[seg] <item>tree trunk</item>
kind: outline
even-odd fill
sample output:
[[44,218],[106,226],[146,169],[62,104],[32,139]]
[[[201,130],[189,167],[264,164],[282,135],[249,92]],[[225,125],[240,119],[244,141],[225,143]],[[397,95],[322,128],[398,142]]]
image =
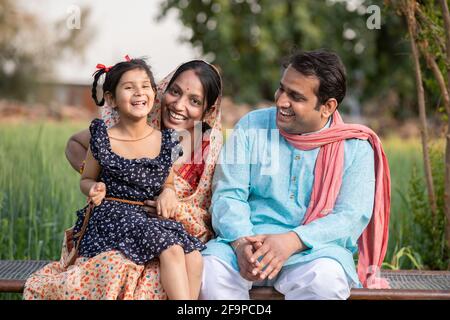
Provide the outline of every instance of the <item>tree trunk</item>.
[[[450,132],[449,134],[450,126],[450,113],[447,113],[448,117],[446,140],[445,168],[445,184],[444,207],[446,219],[446,233],[447,247],[450,248]],[[446,0],[440,0],[440,4],[442,9],[442,13],[444,21],[444,26],[446,38],[446,57],[447,79],[447,93],[450,93],[450,15],[448,6]]]
[[406,17],[410,38],[413,60],[414,61],[415,73],[418,101],[420,122],[421,126],[420,130],[422,143],[424,167],[430,207],[432,211],[433,219],[435,219],[437,214],[437,207],[430,161],[428,145],[428,133],[425,106],[425,98],[419,58],[419,54],[416,42],[416,31],[415,8],[414,10],[415,1],[409,1],[411,0],[403,2],[403,10]]
[[431,69],[442,93],[444,102],[444,106],[447,113],[450,117],[450,97],[444,77],[436,61],[434,56],[429,52],[428,48],[427,43],[420,42],[419,46],[423,55],[426,59],[428,67]]

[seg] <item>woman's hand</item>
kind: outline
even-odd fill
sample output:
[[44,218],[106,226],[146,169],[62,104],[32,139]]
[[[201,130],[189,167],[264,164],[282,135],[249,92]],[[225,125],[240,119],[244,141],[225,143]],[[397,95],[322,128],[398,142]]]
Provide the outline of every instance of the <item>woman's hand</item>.
[[157,197],[155,197],[155,200],[145,200],[144,203],[144,207],[143,207],[146,212],[151,215],[156,215],[157,213],[156,207],[157,205]]
[[100,205],[103,199],[105,198],[106,194],[106,185],[102,182],[98,182],[94,184],[90,187],[89,194],[89,200],[96,206]]
[[164,188],[162,192],[158,197],[156,201],[156,211],[158,215],[168,219],[176,217],[175,216],[176,212],[179,202],[178,198],[174,189],[170,188],[166,187],[168,188]]

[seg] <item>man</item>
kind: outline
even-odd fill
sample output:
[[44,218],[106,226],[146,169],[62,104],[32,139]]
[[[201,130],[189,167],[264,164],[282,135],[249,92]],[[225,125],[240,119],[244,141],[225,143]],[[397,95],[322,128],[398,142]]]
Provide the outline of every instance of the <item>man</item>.
[[[366,279],[380,266],[386,252],[390,197],[389,170],[378,137],[365,126],[344,124],[336,110],[346,94],[346,79],[344,66],[336,54],[320,50],[294,54],[286,65],[275,97],[276,107],[251,112],[239,121],[222,151],[213,181],[212,222],[217,238],[208,242],[204,253],[204,270],[201,299],[248,299],[252,285],[269,285],[285,295],[285,299],[348,299],[351,287],[370,286]],[[353,258],[359,240],[360,255],[357,275]]]

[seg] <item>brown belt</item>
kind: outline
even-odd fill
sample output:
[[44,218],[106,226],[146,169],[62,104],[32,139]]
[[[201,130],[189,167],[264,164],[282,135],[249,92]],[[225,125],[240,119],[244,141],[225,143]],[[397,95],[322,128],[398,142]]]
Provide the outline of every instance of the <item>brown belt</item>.
[[124,199],[117,198],[111,197],[107,197],[103,199],[105,200],[112,201],[116,201],[125,203],[135,205],[145,206],[144,202],[128,200]]

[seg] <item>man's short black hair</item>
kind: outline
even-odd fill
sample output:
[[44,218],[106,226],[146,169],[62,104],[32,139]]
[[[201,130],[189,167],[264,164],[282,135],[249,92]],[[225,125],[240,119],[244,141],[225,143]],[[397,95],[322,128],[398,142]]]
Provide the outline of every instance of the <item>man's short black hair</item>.
[[317,94],[319,104],[324,104],[329,98],[335,98],[339,104],[344,99],[346,92],[346,73],[345,68],[340,58],[336,53],[320,49],[321,50],[309,51],[298,51],[292,54],[283,65],[285,68],[291,66],[300,73],[306,76],[316,76],[319,80],[319,86]]

